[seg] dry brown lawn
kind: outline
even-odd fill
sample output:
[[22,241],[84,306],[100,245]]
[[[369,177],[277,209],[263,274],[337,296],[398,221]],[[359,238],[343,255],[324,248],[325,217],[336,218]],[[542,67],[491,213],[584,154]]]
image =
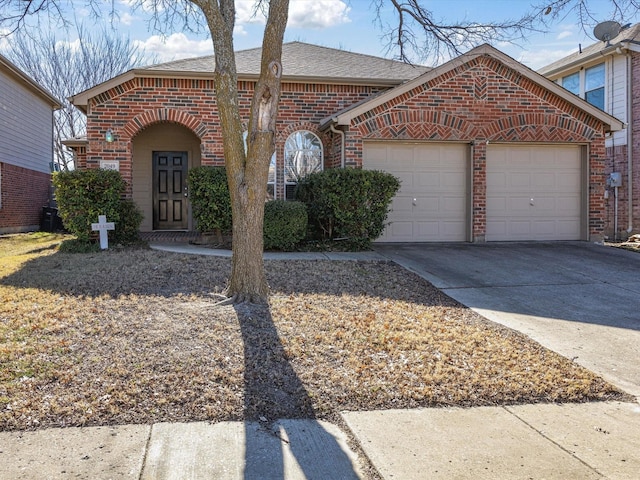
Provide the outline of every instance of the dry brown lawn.
[[493,324],[447,297],[426,281],[389,262],[271,261],[265,263],[272,292],[269,307],[215,306],[230,271],[229,259],[171,254],[141,248],[88,254],[62,254],[54,248],[62,237],[49,234],[0,236],[0,430],[31,429],[53,426],[94,425],[173,421],[263,419],[311,417],[332,419],[338,411],[452,405],[465,406],[544,402],[577,402],[627,397],[592,373],[515,332]]

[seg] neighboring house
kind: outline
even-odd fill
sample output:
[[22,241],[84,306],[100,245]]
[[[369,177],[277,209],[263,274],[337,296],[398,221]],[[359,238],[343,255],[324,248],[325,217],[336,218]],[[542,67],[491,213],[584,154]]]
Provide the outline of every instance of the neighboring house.
[[54,97],[25,74],[7,59],[0,54],[0,233],[10,233],[37,230],[40,226],[40,221],[43,207],[48,204],[51,185],[51,167],[53,160],[53,111],[61,106]]
[[[623,123],[488,45],[481,46],[433,70],[379,58],[296,42],[284,44],[282,88],[275,153],[267,190],[276,198],[290,198],[293,187],[303,173],[323,168],[358,167],[388,171],[400,177],[402,184],[389,216],[390,223],[380,240],[392,242],[539,240],[603,240],[605,215],[604,190],[605,134],[623,129]],[[87,113],[87,138],[70,141],[79,168],[118,168],[129,185],[128,193],[144,212],[143,231],[193,228],[184,181],[188,169],[198,165],[222,165],[224,161],[219,120],[215,102],[212,56],[135,69],[72,97],[72,102]],[[260,49],[237,52],[241,116],[248,119],[249,106],[260,63]]]
[[571,92],[624,122],[625,128],[607,135],[605,172],[607,179],[607,188],[605,192],[605,233],[611,239],[625,239],[631,234],[640,230],[640,23],[622,30],[615,38],[598,42],[540,69],[539,73],[556,82]]

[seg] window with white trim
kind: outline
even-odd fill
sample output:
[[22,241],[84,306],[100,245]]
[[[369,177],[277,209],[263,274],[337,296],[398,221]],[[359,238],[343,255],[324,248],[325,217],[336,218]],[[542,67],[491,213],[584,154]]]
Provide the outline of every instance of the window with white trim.
[[284,148],[284,174],[285,196],[286,200],[292,200],[294,195],[296,184],[307,175],[318,171],[322,171],[323,167],[323,150],[322,143],[318,136],[312,132],[307,130],[300,130],[293,133],[287,138]]
[[588,102],[604,111],[605,99],[604,100],[605,81],[605,65],[603,63],[585,70],[585,80],[584,97]]
[[562,86],[566,89],[572,93],[579,96],[580,94],[580,73],[576,71],[576,73],[566,76],[562,78]]
[[584,69],[578,72],[562,77],[560,83],[564,88],[604,111],[605,109],[605,62],[592,67]]

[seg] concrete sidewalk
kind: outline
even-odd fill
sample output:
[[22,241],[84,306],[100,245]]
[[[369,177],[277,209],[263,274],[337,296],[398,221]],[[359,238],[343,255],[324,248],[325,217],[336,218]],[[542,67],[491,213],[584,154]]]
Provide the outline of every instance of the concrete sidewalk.
[[[343,413],[343,417],[364,453],[384,479],[524,479],[575,480],[594,479],[637,480],[640,469],[640,404],[609,402],[600,403],[560,405],[553,404],[506,407],[456,408]],[[183,479],[261,480],[266,479],[364,479],[363,460],[349,447],[347,433],[328,423],[311,420],[282,420],[270,428],[258,423],[237,422],[139,425],[54,429],[31,432],[0,432],[0,479],[142,479],[146,480]]]
[[[385,480],[424,479],[522,479],[578,480],[587,479],[637,480],[640,476],[640,403],[601,402],[584,404],[544,404],[503,407],[445,408],[342,413],[345,430],[326,422],[313,420],[281,420],[272,425],[254,422],[188,423],[52,429],[30,432],[0,432],[0,480],[31,479],[254,479],[348,479],[367,478],[369,461]],[[376,252],[359,253],[264,254],[266,258],[365,260],[386,260]],[[152,247],[182,253],[220,255],[226,252],[188,245],[169,244]]]

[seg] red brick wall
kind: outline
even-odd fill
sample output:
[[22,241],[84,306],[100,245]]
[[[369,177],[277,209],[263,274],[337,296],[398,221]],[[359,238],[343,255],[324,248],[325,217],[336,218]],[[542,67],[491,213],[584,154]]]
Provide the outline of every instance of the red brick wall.
[[355,119],[349,133],[348,164],[358,165],[362,163],[362,139],[383,139],[460,141],[474,143],[473,174],[473,239],[483,241],[486,229],[486,142],[551,143],[571,143],[589,145],[589,239],[598,240],[602,238],[604,229],[604,131],[601,123],[564,100],[491,57],[478,57],[473,60],[423,84]]
[[606,148],[605,178],[607,178],[611,172],[621,172],[623,185],[618,188],[617,210],[618,208],[617,235],[616,230],[615,212],[616,208],[615,189],[609,188],[608,199],[605,199],[605,227],[604,232],[606,237],[611,240],[626,238],[627,235],[625,231],[628,227],[628,180],[627,145],[623,145]]
[[0,233],[4,233],[35,230],[39,229],[42,209],[48,203],[51,178],[50,174],[38,172],[4,163],[0,163],[1,184],[0,189],[1,194],[0,215]]
[[[473,235],[478,241],[484,238],[486,215],[486,141],[546,143],[576,143],[589,146],[589,235],[592,240],[601,239],[605,228],[604,181],[604,136],[602,123],[492,57],[478,57],[357,118],[346,133],[345,150],[346,166],[362,166],[363,139],[390,139],[454,141],[474,142]],[[77,160],[79,165],[96,168],[101,160],[120,160],[120,171],[127,182],[131,182],[131,141],[142,129],[159,122],[173,122],[186,126],[201,139],[202,165],[222,164],[224,160],[220,124],[215,105],[213,80],[188,80],[135,78],[90,100],[88,116],[88,144],[86,158]],[[317,127],[320,120],[377,93],[380,89],[364,86],[283,83],[275,145],[278,161],[277,192],[282,196],[283,146],[290,132],[304,128],[316,133],[324,143],[326,167],[337,166],[340,162],[339,135],[320,132]],[[250,102],[254,84],[250,82],[239,82],[240,114],[248,122]],[[108,128],[114,131],[115,141],[108,144],[103,137]]]
[[[201,139],[202,165],[223,165],[224,159],[220,123],[215,106],[215,92],[212,80],[188,80],[136,78],[91,100],[87,121],[88,125],[87,134],[88,143],[86,159],[79,158],[78,166],[98,167],[101,159],[120,161],[120,171],[126,181],[131,183],[131,141],[142,129],[159,122],[173,122],[183,125],[193,131]],[[295,130],[308,129],[318,135],[323,142],[327,167],[337,163],[333,135],[320,132],[318,126],[320,120],[379,91],[379,89],[366,86],[324,85],[283,83],[277,129],[276,150],[278,165],[277,190],[282,195],[283,148],[288,135]],[[248,123],[250,103],[255,83],[242,81],[239,84],[240,114]],[[110,143],[105,142],[105,132],[110,128],[114,131],[115,141]]]

